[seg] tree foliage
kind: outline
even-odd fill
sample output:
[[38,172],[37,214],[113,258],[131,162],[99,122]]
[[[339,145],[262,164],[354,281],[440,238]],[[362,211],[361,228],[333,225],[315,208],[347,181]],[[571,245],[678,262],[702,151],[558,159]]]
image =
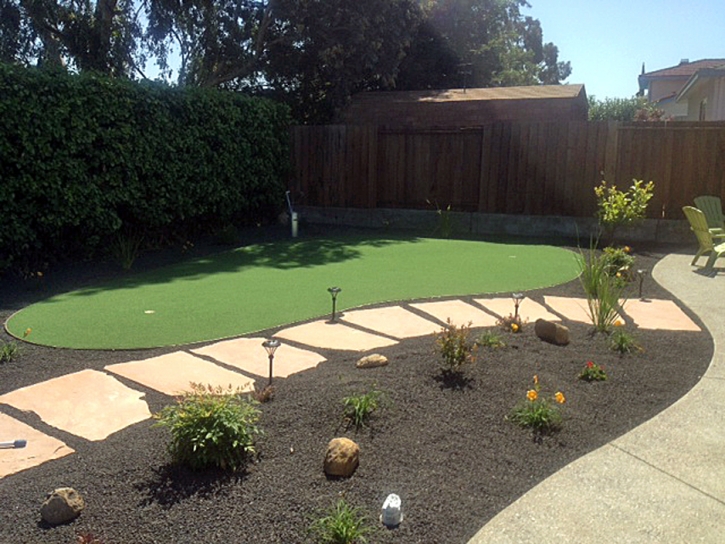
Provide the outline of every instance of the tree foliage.
[[594,96],[589,96],[589,120],[594,121],[611,121],[634,122],[661,121],[669,120],[668,117],[662,109],[658,108],[643,97],[619,98],[606,98],[603,100],[599,100]]

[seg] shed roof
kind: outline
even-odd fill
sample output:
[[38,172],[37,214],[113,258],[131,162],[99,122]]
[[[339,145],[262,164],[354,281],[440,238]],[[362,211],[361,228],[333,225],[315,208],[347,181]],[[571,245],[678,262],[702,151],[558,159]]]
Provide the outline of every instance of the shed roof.
[[388,102],[446,102],[469,101],[514,100],[548,99],[565,98],[575,98],[584,93],[584,85],[579,84],[571,85],[550,85],[507,87],[459,89],[412,91],[388,91],[360,93],[354,97],[354,101],[373,101],[384,100]]

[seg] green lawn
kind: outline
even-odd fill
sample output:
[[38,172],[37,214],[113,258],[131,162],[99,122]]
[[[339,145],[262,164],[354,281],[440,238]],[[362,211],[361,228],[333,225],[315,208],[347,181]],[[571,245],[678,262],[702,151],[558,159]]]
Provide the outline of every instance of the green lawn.
[[124,349],[176,345],[232,337],[329,314],[332,302],[327,287],[339,286],[338,308],[342,310],[372,303],[447,296],[522,291],[563,283],[577,277],[578,269],[575,253],[553,246],[407,237],[371,237],[358,236],[291,240],[253,245],[56,296],[32,305],[13,315],[6,324],[8,331],[20,339],[28,327],[33,331],[25,340],[38,344],[81,349]]

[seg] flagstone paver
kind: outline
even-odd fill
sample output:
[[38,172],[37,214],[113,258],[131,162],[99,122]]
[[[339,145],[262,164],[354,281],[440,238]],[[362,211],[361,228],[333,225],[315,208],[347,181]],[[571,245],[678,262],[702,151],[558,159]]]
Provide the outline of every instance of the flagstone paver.
[[230,386],[234,389],[239,388],[243,391],[252,391],[254,387],[254,380],[242,374],[224,368],[220,366],[202,359],[186,352],[179,351],[147,359],[110,365],[104,368],[108,371],[168,395],[177,395],[191,390],[190,383],[198,383],[226,388]]
[[355,329],[339,322],[333,323],[326,321],[320,320],[280,330],[274,336],[280,338],[319,348],[359,351],[365,351],[397,344],[397,341],[387,338]]
[[112,376],[98,371],[87,369],[15,390],[0,396],[0,403],[7,404],[21,410],[34,412],[47,424],[70,433],[93,441],[105,439],[111,434],[133,424],[151,417],[147,404],[142,398],[143,394],[124,385]]
[[[563,315],[568,319],[575,321],[586,323],[592,323],[591,317],[589,316],[587,299],[583,298],[557,297],[555,296],[544,296],[545,303],[551,307],[555,311]],[[626,321],[621,315],[615,318],[619,320],[626,325]]]
[[[269,361],[268,356],[262,345],[266,338],[251,337],[253,338],[240,338],[218,342],[198,349],[190,350],[194,353],[211,357],[218,361],[238,368],[246,373],[265,377],[269,376]],[[326,361],[326,358],[315,352],[298,348],[287,344],[282,343],[275,353],[273,363],[273,376],[283,378],[295,373],[315,367],[322,362]]]
[[34,467],[51,460],[60,458],[72,454],[74,450],[61,441],[45,434],[5,414],[0,413],[0,441],[4,442],[23,439],[27,441],[26,448],[0,449],[0,478]]
[[395,337],[400,339],[428,335],[439,331],[441,327],[435,323],[399,306],[386,307],[358,310],[345,311],[343,321]]
[[648,299],[642,300],[628,300],[623,309],[641,329],[656,329],[690,331],[701,331],[700,327],[689,318],[673,301],[667,300]]
[[449,318],[454,325],[466,325],[470,322],[472,327],[482,327],[495,326],[497,318],[466,302],[457,300],[449,300],[410,304],[412,307],[425,312],[445,323]]
[[[519,308],[519,315],[524,322],[532,323],[541,318],[551,321],[560,321],[560,318],[547,310],[544,306],[533,300],[525,297],[521,302]],[[480,298],[475,298],[474,301],[483,306],[492,312],[503,318],[514,314],[514,301],[510,298],[492,298],[488,299]]]

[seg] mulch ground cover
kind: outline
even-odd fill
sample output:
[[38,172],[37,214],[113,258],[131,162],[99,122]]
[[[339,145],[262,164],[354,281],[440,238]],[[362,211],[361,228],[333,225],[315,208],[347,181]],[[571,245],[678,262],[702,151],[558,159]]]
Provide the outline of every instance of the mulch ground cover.
[[[257,443],[258,454],[243,473],[195,472],[172,464],[167,452],[168,430],[143,421],[95,444],[49,427],[34,416],[0,404],[0,410],[66,442],[76,453],[0,480],[0,542],[72,544],[78,534],[93,533],[106,544],[226,542],[245,543],[305,543],[310,522],[342,497],[367,515],[373,528],[367,540],[374,543],[466,543],[480,527],[533,486],[573,460],[609,442],[671,405],[697,383],[710,362],[714,345],[708,333],[632,330],[643,350],[621,356],[609,349],[606,336],[590,334],[593,327],[565,321],[571,332],[571,343],[561,348],[538,340],[530,323],[518,335],[502,331],[503,349],[479,349],[476,362],[465,370],[465,379],[452,383],[442,379],[433,336],[410,339],[376,351],[389,358],[389,366],[363,370],[354,367],[361,354],[340,351],[320,350],[328,360],[317,368],[275,381],[276,393],[273,401],[261,405],[264,436]],[[23,345],[19,357],[0,366],[0,393],[86,368],[100,369],[109,364],[159,355],[175,348],[129,351],[74,351]],[[537,374],[543,396],[561,390],[568,400],[562,407],[564,421],[561,431],[541,437],[506,420],[514,405],[524,398]],[[49,490],[71,485],[85,497],[87,507],[76,521],[57,527],[48,527],[40,520],[39,507]],[[339,436],[351,438],[361,446],[360,466],[350,479],[328,479],[321,468],[328,441]],[[384,404],[361,431],[345,427],[342,398],[374,389],[383,392]],[[0,316],[3,320],[38,294],[23,290],[21,283],[7,282],[0,289]],[[383,501],[390,492],[401,496],[404,521],[397,529],[387,530],[377,521]],[[57,289],[78,286],[105,272],[103,267],[76,266],[57,281]],[[543,295],[583,296],[578,280],[564,285],[526,293],[528,297],[543,303]],[[588,360],[606,367],[608,381],[587,383],[576,378]],[[152,413],[172,402],[171,398],[119,378],[131,387],[144,391]],[[651,270],[662,253],[638,251],[636,267]],[[674,299],[648,276],[644,294],[651,298]],[[472,329],[474,339],[483,330]],[[699,324],[698,318],[683,308]]]

